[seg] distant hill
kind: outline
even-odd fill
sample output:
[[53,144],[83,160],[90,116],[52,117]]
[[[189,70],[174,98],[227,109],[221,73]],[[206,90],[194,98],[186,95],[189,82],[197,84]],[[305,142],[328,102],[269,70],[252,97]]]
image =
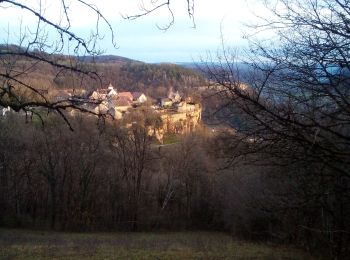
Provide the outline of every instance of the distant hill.
[[89,63],[93,62],[100,63],[119,63],[134,62],[141,63],[143,62],[127,58],[121,56],[111,55],[101,55],[99,56],[85,56],[79,57],[79,60],[85,62],[89,62]]
[[[75,57],[77,59],[78,61],[92,63],[92,62],[101,63],[119,63],[132,62],[136,62],[141,63],[141,61],[139,61],[120,56],[114,55],[101,55],[97,56],[83,56]],[[48,55],[47,53],[43,52],[40,51],[36,49],[28,51],[26,48],[13,44],[0,44],[0,53],[13,52],[19,53],[23,53],[27,51],[31,53],[37,54],[39,53],[42,55]],[[53,55],[49,55],[53,58],[65,59],[71,59],[75,56],[70,56],[62,54],[55,54]]]
[[[184,92],[189,92],[192,88],[205,84],[205,79],[197,71],[174,64],[150,64],[115,55],[90,56],[81,56],[81,57],[62,55],[51,55],[37,50],[33,50],[28,52],[30,53],[48,59],[52,62],[68,66],[76,66],[82,70],[93,72],[88,75],[74,73],[74,72],[53,66],[45,62],[34,63],[31,59],[20,55],[15,57],[15,66],[18,66],[18,71],[27,71],[20,76],[21,81],[38,89],[45,90],[70,89],[75,88],[84,89],[88,92],[100,88],[104,88],[110,83],[115,86],[118,90],[125,91],[140,91],[151,97],[157,98],[166,96],[170,88]],[[27,50],[15,45],[0,45],[0,53],[5,57],[4,53],[11,52],[23,53]]]

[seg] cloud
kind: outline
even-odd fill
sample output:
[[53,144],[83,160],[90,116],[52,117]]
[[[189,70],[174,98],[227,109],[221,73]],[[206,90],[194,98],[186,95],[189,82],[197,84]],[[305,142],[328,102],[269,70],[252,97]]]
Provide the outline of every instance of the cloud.
[[[194,55],[208,51],[214,51],[221,45],[221,32],[227,44],[244,44],[242,38],[244,28],[242,23],[254,19],[249,9],[256,9],[255,0],[237,0],[195,1],[195,16],[196,26],[195,30],[187,12],[186,0],[171,1],[171,7],[175,17],[175,24],[166,32],[159,30],[157,26],[166,26],[172,19],[170,13],[164,8],[150,15],[131,21],[123,19],[120,14],[129,15],[140,13],[139,6],[142,0],[133,0],[123,1],[109,0],[99,1],[87,0],[90,4],[95,4],[111,23],[116,33],[116,38],[119,49],[113,49],[106,24],[101,23],[100,32],[106,36],[100,43],[100,47],[110,54],[122,55],[141,60],[154,61],[170,59],[168,61],[191,61]],[[89,35],[91,28],[95,28],[97,18],[92,11],[73,0],[67,2],[72,25],[71,29],[78,34]],[[0,24],[3,31],[9,23],[12,31],[19,27],[18,17],[22,18],[25,24],[29,27],[35,26],[36,18],[16,8],[0,9]],[[60,0],[47,0],[42,2],[45,16],[58,22],[65,22]],[[40,2],[36,0],[21,1],[34,7]],[[149,4],[151,0],[144,0],[145,4]]]

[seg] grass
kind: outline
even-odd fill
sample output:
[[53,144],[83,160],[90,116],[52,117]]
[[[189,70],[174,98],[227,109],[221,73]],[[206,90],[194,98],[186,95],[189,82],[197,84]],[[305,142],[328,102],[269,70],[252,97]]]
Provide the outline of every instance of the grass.
[[163,140],[163,144],[167,145],[169,144],[173,144],[179,142],[179,135],[172,133],[168,133],[164,134]]
[[264,259],[268,260],[279,259],[316,259],[303,252],[294,248],[268,245],[244,242],[235,240],[226,234],[210,232],[185,232],[163,233],[71,233],[39,231],[0,229],[0,259]]

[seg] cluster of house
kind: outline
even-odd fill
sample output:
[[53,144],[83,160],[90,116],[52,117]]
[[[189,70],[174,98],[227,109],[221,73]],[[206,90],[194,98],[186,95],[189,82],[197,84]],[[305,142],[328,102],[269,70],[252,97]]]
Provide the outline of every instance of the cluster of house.
[[[138,106],[145,103],[148,100],[145,94],[141,92],[118,92],[116,88],[111,84],[106,88],[93,91],[88,99],[99,102],[94,106],[90,102],[89,109],[96,113],[101,114],[107,114],[111,115],[116,119],[122,118],[124,114],[128,112],[130,108]],[[169,90],[168,97],[164,98],[159,98],[152,106],[155,110],[164,113],[181,113],[192,112],[198,109],[198,105],[190,101],[192,100],[183,100],[181,96],[178,91]]]
[[172,88],[171,88],[168,93],[168,97],[164,98],[162,98],[158,99],[158,105],[161,107],[165,108],[169,108],[176,104],[181,102],[182,100],[181,96],[178,91],[174,92]]
[[[183,99],[178,91],[175,92],[171,87],[166,98],[159,98],[156,102],[152,102],[151,107],[157,112],[158,112],[163,123],[162,131],[168,132],[183,133],[194,130],[201,119],[201,109],[200,104],[192,102],[191,98]],[[107,113],[111,115],[116,119],[122,118],[124,114],[129,113],[131,108],[141,105],[147,101],[147,97],[141,92],[118,92],[111,84],[105,89],[100,89],[93,92],[89,97],[89,99],[94,101],[98,100],[99,104],[94,106],[93,111],[96,113],[105,114]]]
[[96,113],[101,114],[105,114],[107,113],[111,115],[116,119],[122,118],[123,114],[127,112],[131,108],[137,106],[146,102],[147,98],[145,94],[140,92],[118,92],[117,89],[112,86],[112,84],[108,84],[110,85],[105,89],[99,89],[93,92],[89,97],[89,99],[94,101],[98,101],[98,103],[95,107],[91,107],[92,105],[90,102],[89,107]]
[[190,97],[189,97],[185,99],[182,98],[178,91],[174,92],[172,88],[169,90],[168,97],[166,98],[162,98],[158,100],[158,108],[165,110],[169,112],[173,112],[184,113],[188,112],[189,113],[194,112],[194,111],[199,109],[199,104],[193,103]]
[[[97,114],[107,114],[112,116],[116,119],[121,119],[126,114],[132,111],[132,109],[143,104],[149,100],[144,93],[138,92],[118,92],[116,88],[110,84],[107,88],[96,90],[89,94],[87,94],[85,89],[73,89],[57,90],[51,94],[56,101],[71,102]],[[201,108],[200,104],[192,102],[190,98],[183,99],[178,91],[174,92],[171,88],[166,98],[160,98],[155,102],[148,102],[151,108],[158,113],[162,121],[162,125],[161,129],[158,129],[156,135],[159,140],[162,140],[163,133],[167,132],[184,133],[193,131],[201,120]],[[11,109],[0,107],[0,115],[5,115]],[[71,113],[74,114],[76,110],[72,110]]]

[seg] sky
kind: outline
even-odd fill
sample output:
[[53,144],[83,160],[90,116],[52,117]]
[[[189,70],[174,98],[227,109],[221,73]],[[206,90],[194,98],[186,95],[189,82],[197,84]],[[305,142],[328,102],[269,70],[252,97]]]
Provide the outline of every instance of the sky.
[[[113,54],[147,62],[188,62],[197,61],[206,56],[208,52],[214,53],[221,48],[222,39],[226,46],[242,47],[248,43],[242,38],[247,29],[245,25],[256,21],[253,12],[262,8],[256,0],[196,0],[194,13],[195,27],[187,12],[187,0],[172,0],[170,5],[175,17],[174,23],[167,31],[161,30],[156,26],[165,27],[171,20],[171,15],[165,7],[153,13],[135,20],[125,20],[123,16],[139,14],[142,0],[89,0],[89,2],[97,6],[108,20],[115,31],[116,48],[112,46],[110,35],[105,25],[101,24],[100,31],[105,34],[104,39],[100,41],[99,46],[107,54]],[[19,38],[19,31],[20,23],[25,24],[31,31],[35,30],[36,18],[29,16],[28,12],[22,11],[17,8],[0,8],[0,25],[2,42],[6,41],[6,37],[10,38],[10,42],[15,37]],[[77,35],[86,35],[90,32],[91,28],[95,28],[96,17],[87,9],[78,4],[76,0],[67,0],[72,29]],[[46,17],[58,21],[62,16],[62,11],[60,7],[61,0],[42,0],[42,10]],[[36,8],[41,0],[16,0]],[[152,7],[151,0],[143,0],[145,6]],[[17,33],[9,35],[5,34],[8,30]],[[158,0],[159,4],[163,0]]]

